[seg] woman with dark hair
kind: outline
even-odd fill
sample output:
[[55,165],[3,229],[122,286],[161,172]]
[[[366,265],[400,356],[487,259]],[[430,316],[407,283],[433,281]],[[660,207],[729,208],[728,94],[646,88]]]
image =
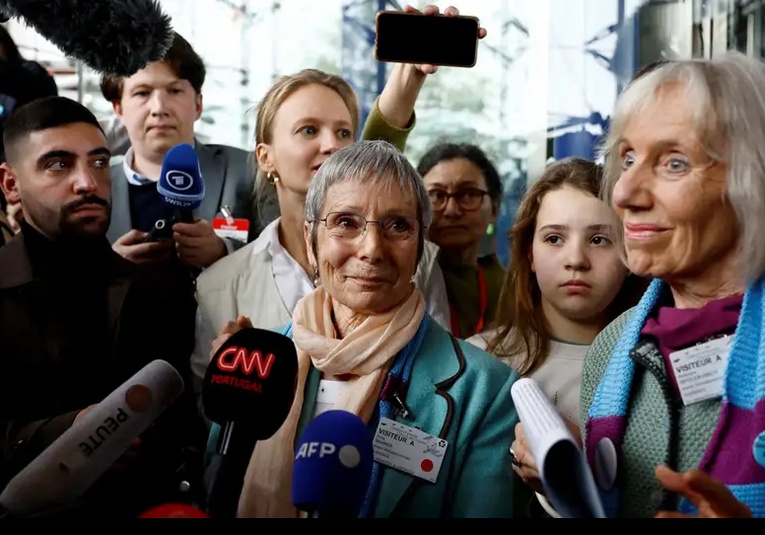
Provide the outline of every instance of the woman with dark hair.
[[433,221],[429,231],[429,239],[440,247],[438,261],[444,276],[450,310],[451,330],[456,337],[466,338],[484,330],[494,315],[504,270],[495,254],[481,255],[480,248],[488,228],[496,219],[502,197],[502,183],[494,165],[478,146],[467,144],[444,143],[433,146],[420,160],[418,170],[425,182],[433,209]]

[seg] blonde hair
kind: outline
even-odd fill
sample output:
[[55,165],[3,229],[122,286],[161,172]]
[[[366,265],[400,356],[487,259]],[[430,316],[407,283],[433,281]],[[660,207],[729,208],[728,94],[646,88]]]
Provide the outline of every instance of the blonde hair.
[[[704,150],[713,161],[724,162],[728,167],[726,199],[735,211],[740,232],[742,276],[749,282],[759,279],[765,272],[765,242],[762,238],[762,230],[765,226],[765,64],[734,50],[711,59],[673,60],[657,67],[632,81],[617,98],[608,134],[599,152],[604,158],[604,185],[601,196],[611,205],[614,188],[621,175],[619,146],[629,120],[642,112],[646,106],[656,101],[661,90],[667,86],[676,85],[685,90],[686,100],[694,105],[693,125]],[[618,238],[621,243],[623,237],[619,228]]]
[[[255,138],[256,146],[261,143],[271,143],[275,118],[284,101],[298,90],[309,85],[320,85],[333,90],[342,98],[351,116],[354,138],[359,130],[360,110],[358,99],[352,88],[342,77],[315,69],[304,69],[294,74],[281,77],[271,86],[257,107]],[[254,194],[257,211],[264,226],[269,223],[273,218],[272,212],[276,209],[278,214],[278,202],[275,189],[269,182],[265,172],[257,166]]]

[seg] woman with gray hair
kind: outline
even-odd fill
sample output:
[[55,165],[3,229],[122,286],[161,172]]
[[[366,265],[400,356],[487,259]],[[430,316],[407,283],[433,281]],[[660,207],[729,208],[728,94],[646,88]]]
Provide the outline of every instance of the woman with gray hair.
[[[446,451],[433,483],[398,470],[395,461],[376,460],[360,517],[508,517],[511,513],[512,472],[508,450],[517,418],[509,389],[518,376],[511,369],[479,349],[453,337],[426,314],[423,295],[412,282],[431,218],[431,205],[421,178],[402,153],[385,141],[363,141],[340,149],[326,160],[314,178],[307,193],[304,234],[310,261],[320,285],[296,304],[291,323],[281,331],[294,340],[298,356],[298,384],[290,415],[273,437],[256,445],[248,469],[239,504],[239,517],[298,517],[289,497],[294,442],[309,419],[332,408],[352,412],[368,423],[371,434],[385,417],[443,441]],[[225,334],[214,340],[214,351],[230,336]]]
[[765,516],[765,240],[761,237],[765,222],[765,68],[761,62],[737,52],[710,59],[677,61],[664,64],[632,82],[618,98],[605,146],[605,193],[622,220],[627,264],[632,272],[654,279],[638,305],[618,318],[596,338],[585,360],[582,381],[583,434],[586,453],[594,472],[608,514],[615,516]]

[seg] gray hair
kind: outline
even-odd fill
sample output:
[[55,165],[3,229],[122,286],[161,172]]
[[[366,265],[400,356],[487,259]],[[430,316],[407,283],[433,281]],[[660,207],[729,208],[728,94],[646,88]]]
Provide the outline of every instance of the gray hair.
[[[422,178],[405,156],[394,146],[388,142],[380,140],[360,141],[340,149],[324,161],[310,184],[307,194],[305,206],[305,221],[314,222],[321,218],[321,212],[326,201],[328,192],[333,185],[347,181],[385,185],[391,188],[413,194],[416,198],[417,216],[419,223],[418,248],[418,262],[424,246],[425,232],[432,222],[432,210],[430,200]],[[312,224],[311,235],[315,250],[316,244],[317,226]]]
[[765,273],[765,242],[762,238],[762,230],[765,226],[765,64],[734,50],[711,59],[694,59],[671,61],[635,78],[617,98],[608,133],[600,152],[604,159],[604,180],[602,192],[605,201],[611,204],[614,188],[621,175],[619,147],[627,122],[657,98],[657,93],[663,86],[676,83],[683,87],[688,101],[694,104],[694,128],[707,155],[713,160],[726,163],[728,167],[726,198],[735,212],[740,233],[741,275],[749,282],[756,280]]

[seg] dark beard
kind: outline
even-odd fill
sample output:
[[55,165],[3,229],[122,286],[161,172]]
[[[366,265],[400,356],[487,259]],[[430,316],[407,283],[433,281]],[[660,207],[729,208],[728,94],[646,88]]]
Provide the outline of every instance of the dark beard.
[[[59,236],[61,240],[72,243],[77,242],[90,242],[94,240],[102,240],[109,228],[111,215],[111,206],[109,202],[95,195],[90,194],[81,197],[76,200],[66,204],[62,207],[59,218]],[[96,217],[81,219],[75,222],[71,216],[74,216],[74,211],[87,204],[96,204],[105,207],[106,217],[102,219],[97,229],[85,232],[84,227],[100,218]]]

